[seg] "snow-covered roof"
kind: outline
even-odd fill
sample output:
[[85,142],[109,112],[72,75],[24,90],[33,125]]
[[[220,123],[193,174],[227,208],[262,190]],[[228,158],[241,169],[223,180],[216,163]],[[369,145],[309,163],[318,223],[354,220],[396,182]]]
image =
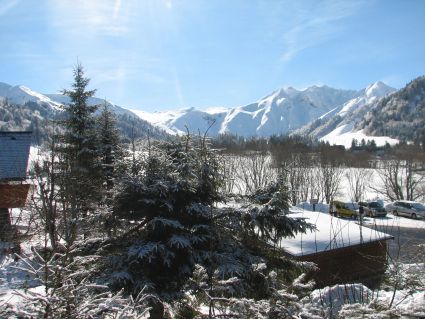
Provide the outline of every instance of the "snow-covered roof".
[[0,180],[14,180],[25,179],[29,155],[31,140],[31,132],[0,132]]
[[278,246],[293,256],[300,256],[313,254],[317,253],[361,244],[381,240],[394,238],[392,236],[376,230],[358,225],[355,221],[338,218],[325,213],[309,211],[298,211],[292,212],[291,217],[301,217],[306,218],[308,222],[315,225],[317,230],[309,231],[304,234],[301,233],[296,235],[295,238],[285,238],[281,240]]

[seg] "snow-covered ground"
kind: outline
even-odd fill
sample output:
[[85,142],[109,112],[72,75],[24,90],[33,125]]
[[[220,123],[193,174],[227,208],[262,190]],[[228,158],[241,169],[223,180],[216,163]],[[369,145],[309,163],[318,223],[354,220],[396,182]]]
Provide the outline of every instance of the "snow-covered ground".
[[[425,220],[415,219],[408,218],[400,216],[395,216],[389,212],[386,217],[378,217],[374,218],[370,217],[364,217],[361,222],[366,226],[370,226],[377,225],[375,226],[396,227],[413,228],[425,230]],[[309,203],[305,202],[291,208],[291,211],[295,213],[303,213],[303,212],[307,215],[313,212],[313,205]],[[324,203],[318,203],[315,208],[316,212],[329,213],[329,205]]]
[[[20,295],[28,289],[33,292],[43,293],[44,287],[40,285],[40,281],[32,277],[29,272],[24,270],[29,268],[27,264],[21,259],[11,253],[4,253],[10,245],[8,243],[0,242],[0,310],[6,304],[14,305],[18,304],[23,299]],[[34,240],[24,242],[21,246],[21,255],[31,255],[31,245],[36,245],[38,242]]]
[[342,145],[346,148],[351,148],[352,140],[355,139],[358,141],[364,139],[366,143],[370,141],[374,140],[377,146],[383,146],[388,142],[391,146],[396,144],[400,141],[386,136],[369,136],[364,133],[363,130],[356,131],[352,131],[352,127],[349,125],[342,125],[320,139],[321,141],[328,142],[332,145]]
[[425,220],[413,219],[399,216],[395,216],[390,213],[388,213],[386,217],[379,217],[375,218],[365,217],[362,222],[366,225],[373,225],[389,227],[399,227],[410,228],[423,229],[425,232]]
[[[401,318],[424,318],[425,314],[425,264],[401,264],[398,285],[402,285],[402,289],[396,289],[389,285],[384,289],[372,290],[361,284],[354,284],[336,285],[315,290],[302,300],[304,304],[304,313],[309,314],[316,314],[318,317],[327,318],[338,316],[338,318]],[[413,279],[414,278],[416,283],[412,285],[410,289],[402,283]]]

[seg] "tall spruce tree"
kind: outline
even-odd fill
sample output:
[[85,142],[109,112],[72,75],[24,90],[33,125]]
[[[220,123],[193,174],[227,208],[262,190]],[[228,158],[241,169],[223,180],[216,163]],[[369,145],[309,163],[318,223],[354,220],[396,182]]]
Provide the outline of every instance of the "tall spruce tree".
[[98,106],[88,105],[88,99],[93,96],[96,90],[87,90],[90,79],[85,77],[83,68],[81,64],[77,64],[74,70],[74,82],[71,89],[62,91],[63,94],[70,97],[70,103],[64,106],[65,118],[62,123],[64,128],[64,132],[62,136],[62,146],[60,150],[60,155],[62,164],[61,177],[62,194],[63,200],[67,202],[67,206],[69,226],[69,230],[68,241],[74,241],[77,235],[77,230],[83,228],[89,212],[92,211],[99,200],[101,187],[100,186],[101,180],[100,176],[101,168],[97,146],[96,124],[94,113]]
[[123,157],[124,153],[123,149],[120,144],[120,134],[117,127],[115,114],[109,109],[105,103],[102,107],[101,113],[97,119],[98,141],[98,148],[101,162],[103,185],[107,190],[111,190],[114,184],[114,180],[116,172],[117,165]]

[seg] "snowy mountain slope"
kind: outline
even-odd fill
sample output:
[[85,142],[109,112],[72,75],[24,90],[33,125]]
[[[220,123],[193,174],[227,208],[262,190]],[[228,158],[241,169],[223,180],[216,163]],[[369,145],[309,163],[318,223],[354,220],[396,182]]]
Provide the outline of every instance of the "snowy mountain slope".
[[22,105],[28,102],[45,103],[54,110],[58,110],[60,107],[60,103],[53,101],[45,95],[36,92],[22,85],[18,86],[12,86],[6,83],[0,82],[0,96],[7,99],[9,102]]
[[[100,106],[105,105],[109,108],[113,110],[115,114],[124,114],[133,115],[135,114],[131,111],[127,109],[114,104],[109,101],[95,97],[90,97],[88,100],[89,105],[98,105]],[[48,97],[50,100],[61,105],[70,103],[70,99],[69,97],[62,94],[44,94],[44,96]]]
[[340,90],[324,86],[313,86],[303,90],[297,90],[291,87],[278,90],[254,103],[230,109],[220,108],[201,110],[193,108],[176,111],[151,113],[143,112],[135,112],[140,116],[153,124],[179,134],[185,132],[187,127],[193,133],[204,132],[213,123],[209,131],[210,135],[229,133],[247,137],[254,136],[268,136],[289,133],[360,94],[358,91]]
[[213,108],[205,110],[199,110],[192,108],[182,109],[173,111],[157,112],[147,112],[139,110],[130,110],[143,119],[171,134],[185,134],[188,128],[191,133],[197,134],[199,133],[203,134],[208,130],[209,135],[218,135],[222,122],[226,112],[223,108]]
[[319,139],[322,141],[327,142],[332,145],[341,145],[346,148],[350,148],[353,140],[357,140],[359,142],[365,140],[366,143],[373,140],[377,146],[382,146],[388,143],[392,145],[398,144],[400,140],[392,138],[388,136],[378,136],[372,135],[366,132],[362,129],[359,130],[353,129],[353,126],[347,125],[342,125],[337,127],[337,128],[321,138]]
[[421,76],[408,83],[405,87],[379,101],[373,109],[364,116],[362,120],[357,124],[356,128],[363,128],[368,134],[375,135],[386,135],[394,138],[417,142],[425,142],[425,76]]
[[[69,102],[69,97],[59,94],[42,94],[34,91],[24,86],[12,86],[8,84],[0,82],[0,130],[10,131],[11,130],[30,130],[34,132],[35,139],[35,143],[43,142],[48,136],[48,132],[53,130],[53,126],[51,120],[61,118],[63,110],[61,106]],[[105,104],[115,113],[117,120],[117,124],[124,136],[129,137],[135,132],[136,137],[141,137],[149,135],[154,138],[162,138],[167,135],[164,131],[143,120],[135,114],[129,110],[113,104],[105,100],[93,97],[89,99],[89,104],[94,105],[101,105]]]
[[[315,120],[295,131],[294,134],[307,135],[337,144],[346,145],[350,146],[352,138],[360,139],[365,138],[365,140],[371,139],[365,133],[361,132],[361,128],[356,128],[357,123],[361,121],[366,114],[374,108],[379,100],[395,91],[395,89],[379,81],[361,91],[361,95],[352,99],[324,114]],[[388,140],[384,138],[374,139],[384,144]],[[389,139],[388,142],[393,143],[395,142]]]

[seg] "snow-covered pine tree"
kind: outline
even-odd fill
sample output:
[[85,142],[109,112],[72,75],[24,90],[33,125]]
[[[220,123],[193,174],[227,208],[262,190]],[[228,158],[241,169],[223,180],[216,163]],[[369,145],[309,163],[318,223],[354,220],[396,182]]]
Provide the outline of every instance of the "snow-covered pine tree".
[[[214,207],[215,203],[223,200],[219,191],[223,176],[219,175],[219,160],[215,152],[209,149],[204,138],[195,140],[188,135],[186,138],[150,146],[145,153],[146,159],[142,160],[143,167],[137,175],[130,171],[118,186],[115,198],[115,212],[120,219],[129,221],[133,228],[118,238],[108,251],[110,272],[116,289],[124,287],[131,293],[136,293],[146,285],[161,296],[181,293],[186,289],[194,291],[199,289],[210,294],[213,298],[227,295],[256,297],[264,297],[272,294],[267,288],[266,274],[278,263],[283,267],[290,264],[281,260],[281,256],[271,256],[275,259],[262,272],[258,271],[255,265],[267,262],[273,250],[273,243],[283,237],[308,229],[309,225],[302,219],[295,219],[288,216],[288,195],[282,183],[273,183],[265,189],[256,193],[248,204],[239,209]],[[205,281],[197,287],[186,285],[197,267],[205,271]],[[255,245],[248,245],[255,241]]]
[[[282,180],[280,180],[271,182],[265,187],[257,190],[241,207],[236,209],[230,208],[217,213],[214,217],[215,238],[216,242],[212,253],[215,266],[213,277],[208,279],[215,282],[215,297],[239,296],[253,298],[268,298],[271,294],[267,278],[269,271],[276,271],[289,279],[289,273],[298,267],[284,258],[279,250],[274,248],[274,244],[284,237],[290,237],[299,232],[304,232],[313,227],[301,218],[292,218],[288,215],[289,211],[289,194]],[[259,268],[255,265],[265,265]]]
[[97,119],[98,148],[100,157],[101,159],[103,184],[108,191],[113,187],[116,170],[117,165],[120,163],[124,155],[124,151],[120,142],[120,133],[118,129],[115,115],[107,106],[105,102]]
[[101,165],[101,174],[100,174],[102,189],[102,203],[95,215],[94,220],[98,223],[100,223],[100,230],[108,235],[108,237],[112,236],[116,231],[119,223],[112,212],[112,208],[113,186],[118,175],[122,172],[124,168],[122,163],[125,156],[124,148],[121,143],[121,135],[117,125],[116,116],[108,107],[105,100],[100,113],[96,120],[96,124],[98,144],[97,146],[99,153]]
[[133,232],[127,243],[120,239],[120,243],[128,246],[125,255],[112,258],[116,287],[127,287],[129,292],[136,293],[146,285],[152,287],[157,293],[167,293],[178,292],[187,279],[191,276],[196,263],[202,262],[210,248],[213,233],[211,213],[213,203],[219,199],[220,177],[216,168],[219,164],[213,154],[199,141],[195,141],[189,136],[166,143],[150,144],[141,170],[137,175],[130,170],[118,187],[115,199],[115,213],[122,219],[137,221],[137,231]]
[[83,219],[87,216],[89,211],[93,211],[100,198],[101,184],[101,168],[97,146],[95,113],[97,106],[88,105],[88,99],[94,95],[95,90],[86,90],[90,80],[84,74],[84,70],[81,64],[77,64],[74,70],[74,82],[71,90],[63,90],[63,94],[70,97],[71,102],[64,106],[65,118],[61,123],[65,131],[61,136],[60,140],[62,144],[59,150],[61,167],[60,172],[61,195],[67,206],[70,235],[67,241],[71,242],[75,240],[77,235],[77,230],[84,227]]

